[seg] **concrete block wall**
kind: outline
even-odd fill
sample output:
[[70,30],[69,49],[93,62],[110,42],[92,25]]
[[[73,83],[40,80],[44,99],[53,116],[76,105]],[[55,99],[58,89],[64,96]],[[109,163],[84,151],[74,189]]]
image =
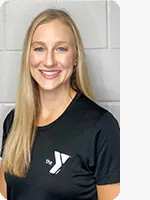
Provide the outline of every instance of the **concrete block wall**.
[[64,9],[69,12],[79,28],[83,42],[88,63],[90,77],[95,96],[98,104],[106,108],[113,113],[113,114],[119,121],[120,115],[120,74],[119,70],[120,64],[120,32],[119,34],[120,26],[120,15],[119,17],[120,10],[118,5],[113,1],[85,1],[43,0],[7,0],[0,8],[0,147],[1,149],[2,127],[4,119],[7,114],[15,105],[16,92],[18,79],[18,74],[20,65],[23,42],[26,31],[32,19],[40,12],[50,7]]

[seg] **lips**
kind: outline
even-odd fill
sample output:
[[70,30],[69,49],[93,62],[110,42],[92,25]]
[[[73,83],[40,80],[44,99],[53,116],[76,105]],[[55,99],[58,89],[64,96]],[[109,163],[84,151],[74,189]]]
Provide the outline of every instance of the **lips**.
[[57,77],[61,71],[59,70],[40,70],[41,73],[43,77],[47,79],[51,79]]
[[52,75],[57,74],[60,72],[58,71],[41,71],[41,73],[48,75]]

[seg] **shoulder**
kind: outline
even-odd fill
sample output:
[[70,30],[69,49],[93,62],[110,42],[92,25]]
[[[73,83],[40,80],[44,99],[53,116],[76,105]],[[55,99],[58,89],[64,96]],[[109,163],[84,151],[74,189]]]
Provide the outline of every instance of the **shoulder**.
[[114,116],[113,114],[103,107],[102,107],[95,102],[97,101],[93,101],[87,97],[82,94],[81,95],[78,102],[78,110],[81,115],[85,114],[84,115],[84,119],[89,120],[91,119],[95,121],[95,125],[96,127],[100,126],[107,127],[109,125],[118,125],[118,121],[117,120]]
[[107,112],[107,110],[96,103],[97,102],[90,99],[83,94],[81,94],[79,99],[79,103],[81,107],[82,105],[82,109],[87,109],[89,111],[102,113],[100,114],[102,115]]
[[109,146],[113,146],[113,147],[118,145],[119,147],[120,139],[120,127],[118,122],[114,115],[106,109],[100,106],[96,103],[83,95],[81,97],[82,107],[81,111],[83,109],[85,114],[84,117],[82,115],[82,122],[86,121],[87,122],[88,132],[91,133],[90,144],[95,148],[97,144],[100,148],[100,146],[106,144]]
[[[120,181],[120,129],[118,121],[115,118],[109,111],[104,111],[103,115],[99,115],[99,117],[95,123],[92,129],[88,147],[88,158],[89,168],[94,174],[95,179],[97,185],[104,185],[108,184],[117,183]],[[101,113],[100,110],[99,113]]]
[[14,109],[12,109],[6,116],[4,120],[3,126],[3,130],[2,143],[2,147],[0,155],[0,157],[2,157],[4,146],[6,140],[8,136],[9,131],[12,125],[14,116]]
[[100,117],[100,118],[97,122],[95,126],[95,130],[96,132],[100,130],[105,130],[107,132],[111,131],[112,133],[114,129],[115,130],[119,130],[120,129],[119,124],[117,120],[113,115],[113,114],[108,111],[104,114],[104,115]]
[[[102,150],[100,149],[106,149],[109,154],[113,152],[114,152],[114,154],[118,155],[120,147],[120,129],[118,121],[115,118],[110,112],[107,112],[98,120],[94,127],[94,128],[91,140],[91,145],[95,145],[95,143],[100,152]],[[105,145],[105,148],[104,147]]]
[[10,129],[13,122],[14,116],[14,109],[12,109],[6,116],[4,120],[3,127],[3,133],[6,134],[9,130]]

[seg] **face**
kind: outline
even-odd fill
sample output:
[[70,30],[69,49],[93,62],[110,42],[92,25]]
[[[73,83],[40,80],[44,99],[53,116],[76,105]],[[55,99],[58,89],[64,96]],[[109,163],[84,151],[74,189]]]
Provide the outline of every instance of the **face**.
[[49,91],[57,89],[60,87],[63,88],[70,86],[70,79],[73,72],[73,67],[76,62],[76,51],[74,38],[72,33],[68,26],[65,25],[61,22],[57,20],[54,20],[46,24],[43,24],[37,27],[33,36],[32,41],[30,55],[30,72],[34,80],[38,83],[40,90],[49,90]]

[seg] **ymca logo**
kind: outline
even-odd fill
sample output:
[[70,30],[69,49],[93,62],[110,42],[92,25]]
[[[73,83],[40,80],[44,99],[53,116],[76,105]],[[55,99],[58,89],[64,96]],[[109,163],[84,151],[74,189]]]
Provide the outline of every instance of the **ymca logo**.
[[[55,164],[51,169],[49,172],[49,173],[54,174],[58,174],[61,170],[61,168],[63,165],[71,156],[70,156],[66,154],[61,153],[57,151],[54,151],[55,160]],[[51,165],[52,165],[52,161],[51,161],[48,159],[47,158],[45,163]]]

